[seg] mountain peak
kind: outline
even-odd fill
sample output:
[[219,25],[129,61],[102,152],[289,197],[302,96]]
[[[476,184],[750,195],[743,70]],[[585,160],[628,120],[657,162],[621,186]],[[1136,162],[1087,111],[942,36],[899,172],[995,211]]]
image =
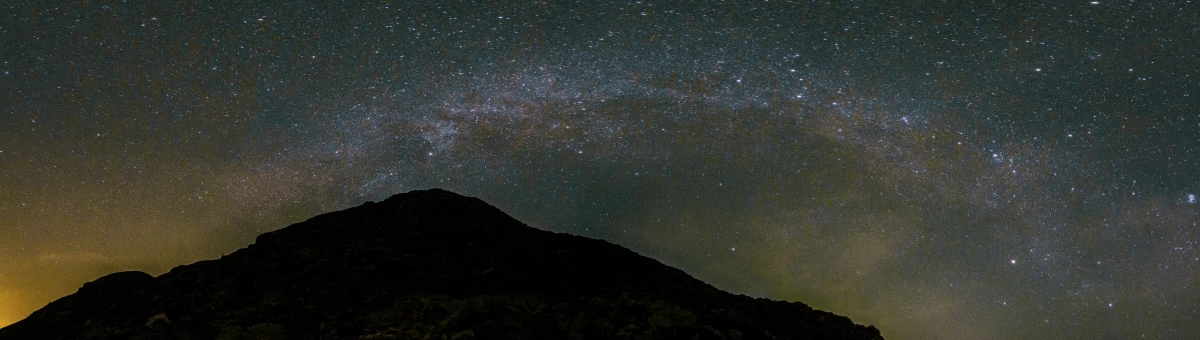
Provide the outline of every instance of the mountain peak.
[[181,266],[155,278],[140,272],[114,273],[84,285],[78,292],[54,302],[24,320],[0,330],[0,340],[23,339],[519,339],[567,338],[572,339],[644,338],[653,339],[880,339],[875,328],[856,325],[846,318],[813,309],[801,303],[757,299],[723,292],[680,271],[606,241],[539,230],[527,226],[482,201],[439,188],[398,194],[385,200],[326,214],[259,236],[253,244],[222,258]]

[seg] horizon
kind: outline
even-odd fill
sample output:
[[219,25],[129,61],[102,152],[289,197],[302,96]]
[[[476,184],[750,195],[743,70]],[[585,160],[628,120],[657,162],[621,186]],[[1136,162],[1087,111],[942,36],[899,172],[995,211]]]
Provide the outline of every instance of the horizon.
[[10,5],[0,18],[0,195],[0,328],[108,273],[136,269],[157,276],[178,265],[219,257],[250,244],[256,236],[314,216],[416,189],[437,187],[481,199],[534,228],[596,238],[621,245],[732,293],[801,302],[878,328],[887,339],[1199,338],[1200,206],[1200,84],[1200,3],[1164,4],[1109,1],[1007,5],[959,3],[913,6],[847,2],[627,3],[621,2],[472,4],[416,1],[369,4],[351,2],[310,5],[44,2]]

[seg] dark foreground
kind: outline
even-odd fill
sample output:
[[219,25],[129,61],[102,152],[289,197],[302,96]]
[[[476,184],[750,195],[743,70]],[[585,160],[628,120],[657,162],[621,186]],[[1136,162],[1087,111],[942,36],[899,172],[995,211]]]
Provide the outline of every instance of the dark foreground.
[[78,292],[53,302],[26,319],[0,330],[0,340],[35,339],[786,339],[882,339],[874,327],[856,325],[847,318],[813,309],[801,303],[757,299],[723,292],[675,269],[605,241],[538,230],[527,226],[482,201],[439,189],[398,194],[384,201],[326,214],[258,237],[254,244],[222,258],[178,267],[156,278],[141,272],[114,273],[84,285]]

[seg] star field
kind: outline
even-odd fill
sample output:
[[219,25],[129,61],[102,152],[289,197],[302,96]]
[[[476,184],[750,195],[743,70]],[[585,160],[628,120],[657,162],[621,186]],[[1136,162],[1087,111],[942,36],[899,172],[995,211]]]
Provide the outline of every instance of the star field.
[[7,4],[0,16],[0,325],[12,323],[102,274],[133,269],[160,274],[175,266],[219,256],[250,244],[257,235],[315,215],[414,189],[440,187],[483,199],[536,228],[595,237],[618,243],[733,293],[798,301],[878,327],[888,339],[1200,338],[1200,219],[1200,44],[1200,4],[1091,1],[1021,4],[746,1],[693,3],[604,1],[487,3],[428,1],[240,5],[162,1],[150,3],[39,2]]

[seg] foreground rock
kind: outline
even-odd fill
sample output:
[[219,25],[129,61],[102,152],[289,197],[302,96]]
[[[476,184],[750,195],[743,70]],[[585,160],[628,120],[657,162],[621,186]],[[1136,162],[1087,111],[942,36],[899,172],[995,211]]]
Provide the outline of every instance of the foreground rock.
[[644,339],[882,339],[875,328],[856,325],[847,318],[812,309],[804,304],[757,299],[726,293],[663,264],[608,242],[532,229],[482,201],[441,190],[428,190],[396,195],[386,200],[324,215],[257,237],[255,244],[219,259],[178,267],[156,278],[141,272],[115,273],[84,285],[77,293],[57,300],[27,318],[0,331],[0,340],[34,339]]

